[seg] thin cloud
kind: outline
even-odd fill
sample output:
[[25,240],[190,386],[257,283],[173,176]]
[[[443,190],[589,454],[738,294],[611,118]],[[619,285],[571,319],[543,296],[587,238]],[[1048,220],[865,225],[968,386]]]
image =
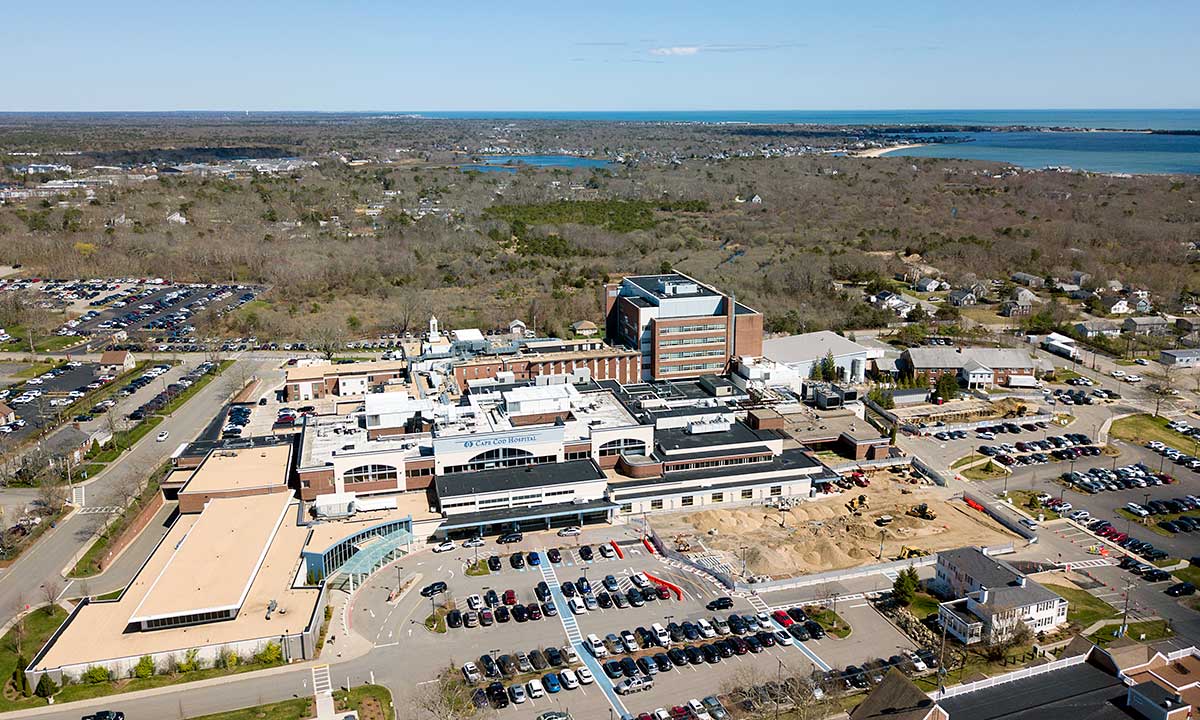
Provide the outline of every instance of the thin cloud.
[[578,42],[574,44],[578,46],[595,47],[627,47],[630,43],[622,41],[590,41],[586,42]]
[[650,54],[658,56],[691,56],[700,53],[702,48],[698,46],[675,46],[673,47],[659,47],[650,49]]
[[653,55],[660,56],[680,57],[693,56],[703,53],[732,53],[766,51],[800,46],[796,44],[711,44],[705,45],[659,47],[651,48],[649,52]]

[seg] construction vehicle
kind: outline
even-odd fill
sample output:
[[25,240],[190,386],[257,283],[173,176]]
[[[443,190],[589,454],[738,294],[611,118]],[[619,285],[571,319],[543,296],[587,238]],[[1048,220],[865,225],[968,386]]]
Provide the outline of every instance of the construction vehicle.
[[692,551],[691,544],[688,538],[684,535],[680,534],[673,538],[673,541],[676,551],[684,553]]
[[867,497],[864,495],[860,495],[856,498],[852,498],[846,505],[847,509],[854,515],[861,515],[864,510],[868,509]]
[[884,527],[891,524],[893,522],[893,518],[890,514],[886,514],[881,516],[875,520],[875,524],[880,527]]
[[935,512],[931,509],[929,507],[927,503],[921,503],[910,508],[907,512],[907,515],[927,520],[934,520],[937,516]]
[[930,551],[920,548],[911,547],[907,546],[903,546],[900,550],[896,560],[903,560],[922,557],[930,555]]

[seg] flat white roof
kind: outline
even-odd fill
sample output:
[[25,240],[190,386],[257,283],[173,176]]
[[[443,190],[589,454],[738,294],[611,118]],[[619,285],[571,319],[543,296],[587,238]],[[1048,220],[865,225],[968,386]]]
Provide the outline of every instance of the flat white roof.
[[286,485],[289,468],[291,445],[287,442],[281,442],[275,445],[267,445],[248,448],[228,449],[221,448],[213,450],[196,470],[182,492],[187,493],[207,493]]
[[240,608],[251,586],[268,549],[292,502],[287,492],[231,498],[217,498],[209,501],[199,518],[170,551],[169,559],[154,579],[144,597],[129,617],[129,623],[205,612]]
[[815,361],[824,358],[830,351],[835,358],[848,355],[868,353],[868,349],[831,331],[820,331],[810,333],[767,339],[763,341],[763,356],[780,363],[789,364]]

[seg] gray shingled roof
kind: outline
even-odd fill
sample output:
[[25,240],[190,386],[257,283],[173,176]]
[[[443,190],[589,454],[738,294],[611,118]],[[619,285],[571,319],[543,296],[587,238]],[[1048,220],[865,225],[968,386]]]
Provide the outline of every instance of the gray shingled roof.
[[972,360],[994,370],[1019,369],[1034,369],[1034,364],[1028,353],[1022,350],[1010,349],[978,348],[928,347],[916,347],[905,351],[911,365],[915,369],[938,368],[961,368]]

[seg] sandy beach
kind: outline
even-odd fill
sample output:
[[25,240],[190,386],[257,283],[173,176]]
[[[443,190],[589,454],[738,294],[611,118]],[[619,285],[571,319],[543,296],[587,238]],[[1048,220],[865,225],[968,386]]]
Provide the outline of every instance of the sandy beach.
[[879,148],[873,148],[853,153],[855,157],[880,157],[889,153],[921,147],[926,143],[916,143],[914,144],[905,144]]

